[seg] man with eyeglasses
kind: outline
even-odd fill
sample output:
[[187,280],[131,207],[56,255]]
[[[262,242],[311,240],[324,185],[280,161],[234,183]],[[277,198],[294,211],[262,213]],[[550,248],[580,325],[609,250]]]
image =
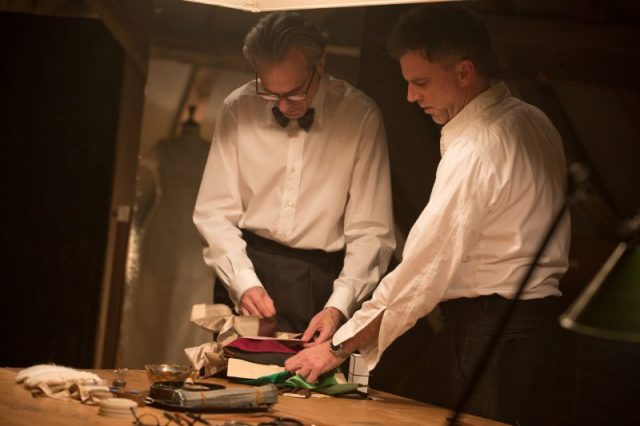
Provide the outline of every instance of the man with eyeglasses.
[[311,346],[327,340],[370,294],[387,268],[394,246],[388,155],[383,124],[378,108],[368,97],[347,83],[325,73],[325,40],[318,29],[296,12],[281,12],[266,15],[247,34],[242,52],[256,70],[256,79],[233,91],[223,103],[194,211],[194,221],[203,239],[205,260],[217,273],[213,302],[231,304],[239,313],[267,319],[275,318],[279,331],[304,332],[303,339]]

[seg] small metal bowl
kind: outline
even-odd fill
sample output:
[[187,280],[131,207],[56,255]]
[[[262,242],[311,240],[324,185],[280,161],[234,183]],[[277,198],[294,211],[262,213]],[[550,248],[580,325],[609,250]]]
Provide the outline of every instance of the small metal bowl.
[[197,371],[189,366],[170,364],[147,364],[145,367],[147,377],[151,383],[162,382],[183,382],[189,378],[194,379],[197,375]]

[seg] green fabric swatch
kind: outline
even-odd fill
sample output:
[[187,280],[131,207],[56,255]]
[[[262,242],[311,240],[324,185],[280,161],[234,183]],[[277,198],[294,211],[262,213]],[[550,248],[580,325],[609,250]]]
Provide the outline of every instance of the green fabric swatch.
[[339,371],[337,368],[321,376],[317,384],[310,384],[299,375],[294,375],[289,372],[283,372],[265,376],[254,379],[238,380],[242,383],[256,386],[271,383],[276,384],[279,388],[284,387],[289,387],[299,389],[307,389],[319,393],[330,395],[338,395],[353,392],[360,386],[356,383],[349,383],[339,384],[336,379],[336,375]]

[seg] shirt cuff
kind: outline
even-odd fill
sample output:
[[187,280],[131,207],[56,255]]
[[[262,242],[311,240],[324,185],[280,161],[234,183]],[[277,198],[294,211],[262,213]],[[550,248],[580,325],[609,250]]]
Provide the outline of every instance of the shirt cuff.
[[347,289],[343,287],[335,287],[333,292],[325,305],[325,308],[330,307],[336,308],[344,315],[345,319],[349,319],[352,313],[352,296],[351,292]]
[[242,270],[235,274],[231,287],[231,296],[236,306],[240,303],[240,298],[244,293],[244,292],[253,287],[262,286],[262,285],[254,270],[249,268]]
[[338,345],[350,339],[356,335],[382,313],[384,312],[382,319],[379,333],[373,341],[367,343],[358,350],[370,371],[374,369],[384,352],[393,340],[388,334],[387,329],[393,326],[399,319],[388,309],[364,305],[353,317],[337,330],[332,339],[333,345]]

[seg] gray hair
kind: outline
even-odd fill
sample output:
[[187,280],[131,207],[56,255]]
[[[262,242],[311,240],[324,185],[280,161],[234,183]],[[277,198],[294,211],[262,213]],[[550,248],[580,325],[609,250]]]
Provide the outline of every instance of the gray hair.
[[249,31],[244,40],[243,53],[246,59],[255,67],[257,62],[269,64],[277,64],[282,62],[290,49],[294,47],[301,48],[310,67],[315,66],[321,62],[324,56],[326,43],[324,36],[315,25],[305,19],[297,12],[286,11],[272,13],[261,18],[255,26]]

